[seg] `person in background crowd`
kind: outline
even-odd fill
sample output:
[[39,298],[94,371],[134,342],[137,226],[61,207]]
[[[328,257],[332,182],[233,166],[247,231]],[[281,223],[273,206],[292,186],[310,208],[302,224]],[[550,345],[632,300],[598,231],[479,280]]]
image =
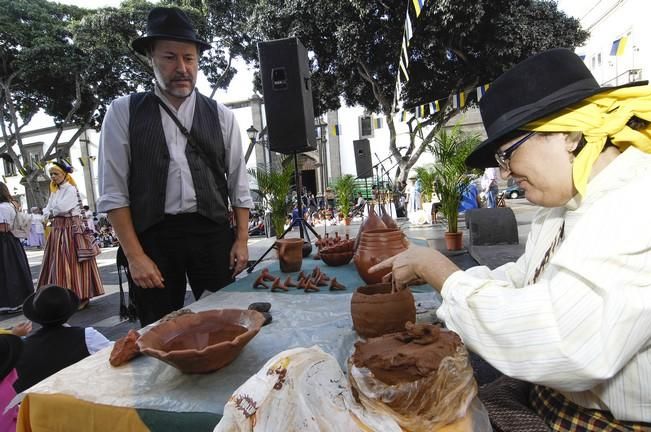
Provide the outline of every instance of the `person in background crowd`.
[[493,208],[497,207],[497,194],[498,192],[497,177],[499,170],[493,167],[489,167],[485,169],[485,170],[481,180],[482,191],[486,197],[486,208]]
[[[107,212],[127,262],[129,286],[141,325],[147,325],[184,306],[188,279],[196,300],[207,290],[214,292],[231,282],[248,264],[248,231],[249,209],[253,207],[243,153],[240,130],[233,112],[223,105],[201,94],[195,89],[199,60],[203,51],[210,48],[210,44],[199,39],[188,17],[178,8],[156,7],[148,14],[146,35],[131,42],[133,49],[146,58],[154,72],[155,84],[153,91],[128,95],[114,100],[107,110],[100,136],[99,165],[100,197],[97,210]],[[234,234],[229,222],[229,200],[237,230]]]
[[465,159],[468,166],[479,168],[499,166],[503,178],[512,177],[526,192],[527,201],[542,207],[533,220],[524,255],[519,259],[494,269],[480,266],[463,271],[435,249],[414,247],[371,268],[371,272],[387,267],[397,288],[422,280],[441,292],[442,303],[436,313],[446,326],[460,335],[465,345],[507,376],[479,390],[496,430],[610,431],[651,430],[651,276],[651,225],[635,216],[651,214],[651,201],[646,199],[651,181],[651,87],[642,81],[613,88],[600,87],[580,57],[568,49],[553,49],[528,58],[495,80],[479,104],[488,137]]
[[474,181],[472,181],[464,187],[461,194],[461,198],[458,209],[459,213],[465,213],[467,210],[481,207],[479,193],[478,188]]
[[89,205],[84,205],[83,208],[83,216],[90,231],[94,233],[96,230],[94,219],[94,214],[90,209]]
[[364,213],[364,209],[366,205],[366,201],[363,197],[362,193],[358,191],[357,196],[357,200],[355,205],[351,212],[354,214],[359,214],[363,215]]
[[0,182],[0,313],[20,313],[23,302],[34,290],[29,264],[26,254],[19,240],[10,232],[18,210],[5,183]]
[[23,311],[26,318],[41,325],[43,327],[24,339],[24,348],[16,367],[18,378],[14,385],[16,392],[22,392],[55,373],[109,346],[111,342],[92,327],[85,328],[66,325],[69,319],[79,308],[80,300],[74,292],[65,288],[54,285],[49,285],[41,288],[27,299],[23,305]]
[[30,229],[29,236],[27,240],[27,245],[30,247],[35,247],[41,249],[45,244],[45,238],[44,219],[42,214],[42,210],[38,207],[31,207],[31,224]]
[[37,287],[54,284],[73,290],[81,300],[80,307],[84,308],[88,305],[91,298],[104,294],[104,290],[95,258],[79,261],[77,254],[77,248],[89,246],[78,242],[86,240],[75,234],[83,233],[85,226],[82,213],[80,196],[74,180],[71,175],[72,167],[66,162],[62,160],[53,163],[49,170],[51,180],[50,185],[50,195],[47,206],[44,210],[44,217],[50,219],[52,224],[51,232],[47,240],[40,274]]

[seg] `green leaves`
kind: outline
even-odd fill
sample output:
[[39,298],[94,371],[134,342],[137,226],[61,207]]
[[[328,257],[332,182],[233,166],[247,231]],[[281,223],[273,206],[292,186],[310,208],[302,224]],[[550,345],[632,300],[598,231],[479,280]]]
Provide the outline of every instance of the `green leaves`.
[[436,160],[433,173],[435,188],[441,203],[441,211],[446,219],[448,226],[448,232],[458,232],[458,209],[462,194],[473,178],[473,174],[479,173],[466,167],[465,160],[480,141],[479,136],[464,132],[457,123],[451,130],[441,129],[435,137],[434,142],[428,149],[434,156]]
[[260,167],[256,169],[249,169],[248,172],[256,181],[258,185],[258,191],[264,197],[265,205],[271,212],[271,218],[276,234],[279,235],[284,231],[284,224],[291,204],[288,199],[292,186],[292,180],[294,176],[294,170],[292,164],[288,164],[279,171],[273,170],[268,171]]
[[350,211],[350,204],[355,188],[355,176],[348,174],[346,174],[337,179],[333,185],[339,207],[344,216],[348,218]]

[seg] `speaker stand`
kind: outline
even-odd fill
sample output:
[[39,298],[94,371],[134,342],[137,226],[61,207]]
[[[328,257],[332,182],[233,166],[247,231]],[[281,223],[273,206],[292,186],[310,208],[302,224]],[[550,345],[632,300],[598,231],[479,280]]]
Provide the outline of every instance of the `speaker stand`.
[[[295,176],[295,183],[297,191],[297,204],[299,216],[290,225],[277,239],[283,239],[292,228],[297,225],[299,226],[300,237],[309,243],[311,243],[311,241],[308,230],[312,232],[316,238],[320,240],[321,238],[312,225],[305,221],[303,217],[302,192],[302,186],[300,180],[300,174],[298,170],[297,152],[293,153]],[[253,270],[266,256],[275,246],[274,242],[258,260],[247,268],[247,273],[251,273]]]

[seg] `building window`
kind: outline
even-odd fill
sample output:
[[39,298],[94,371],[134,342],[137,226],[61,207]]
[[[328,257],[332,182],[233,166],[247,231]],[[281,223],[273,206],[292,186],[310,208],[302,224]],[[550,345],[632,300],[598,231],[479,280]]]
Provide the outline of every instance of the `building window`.
[[361,116],[358,118],[359,122],[359,134],[360,138],[371,138],[374,136],[373,129],[374,131],[373,124],[373,120],[371,116]]
[[4,172],[5,176],[13,176],[17,175],[16,168],[16,167],[13,161],[9,157],[5,158],[3,156],[3,164]]

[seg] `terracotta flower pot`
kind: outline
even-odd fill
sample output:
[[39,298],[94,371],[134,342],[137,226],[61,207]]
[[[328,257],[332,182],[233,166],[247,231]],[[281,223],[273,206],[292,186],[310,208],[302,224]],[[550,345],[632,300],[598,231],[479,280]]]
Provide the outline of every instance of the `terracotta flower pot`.
[[301,269],[303,254],[303,239],[299,238],[293,238],[289,239],[282,239],[276,240],[275,247],[277,248],[281,271],[285,273],[296,272]]
[[415,322],[416,312],[413,295],[408,288],[397,292],[392,292],[391,284],[386,283],[358,287],[351,299],[351,314],[355,330],[362,337],[375,337],[394,332],[403,331],[407,321]]
[[457,232],[453,233],[445,232],[444,235],[446,246],[448,250],[461,250],[463,247],[463,238],[462,236],[463,232]]

